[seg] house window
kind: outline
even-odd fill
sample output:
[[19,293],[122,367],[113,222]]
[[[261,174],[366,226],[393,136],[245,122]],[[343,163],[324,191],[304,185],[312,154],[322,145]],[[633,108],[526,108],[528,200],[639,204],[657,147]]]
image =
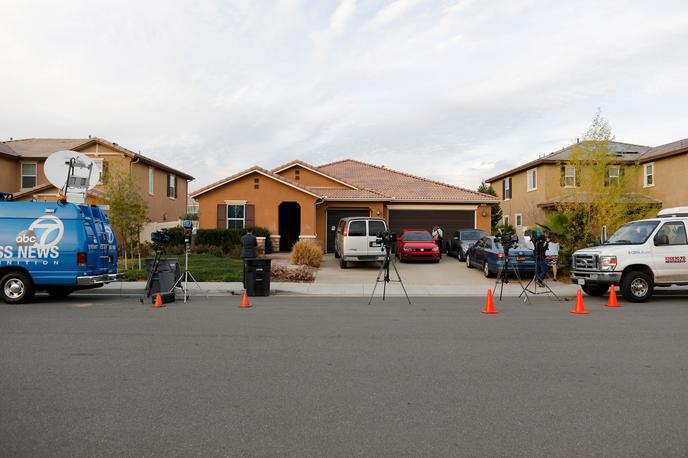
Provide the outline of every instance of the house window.
[[167,197],[175,199],[177,196],[177,183],[176,176],[172,174],[168,174],[168,186]]
[[503,225],[506,226],[510,224],[510,222],[509,215],[504,215],[503,218]]
[[148,172],[148,191],[150,195],[154,195],[154,169],[153,167],[149,167]]
[[239,205],[233,204],[235,205],[227,205],[227,229],[240,229],[244,228],[245,222],[245,205],[241,204]]
[[537,169],[532,169],[527,172],[527,191],[533,191],[537,189]]
[[644,187],[651,187],[655,185],[654,174],[654,163],[644,164]]
[[21,163],[21,187],[24,189],[32,188],[37,186],[37,163]]
[[570,188],[576,187],[576,167],[573,165],[564,165],[564,186]]
[[260,187],[260,182],[259,178],[254,178],[254,189],[259,189]]
[[620,181],[621,171],[621,166],[610,166],[607,171],[607,179],[606,186],[618,186]]
[[510,200],[512,196],[511,185],[511,177],[510,177],[503,180],[503,200]]
[[299,181],[300,179],[300,171],[299,169],[295,169],[295,173],[294,171],[295,176],[294,177],[296,181]]
[[517,228],[522,228],[522,214],[515,214],[515,223]]

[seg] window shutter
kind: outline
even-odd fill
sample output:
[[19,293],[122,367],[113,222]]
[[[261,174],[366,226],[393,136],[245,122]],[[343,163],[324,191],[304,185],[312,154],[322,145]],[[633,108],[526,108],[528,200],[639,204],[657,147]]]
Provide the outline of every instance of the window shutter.
[[565,179],[566,167],[565,165],[561,165],[560,168],[560,186],[563,187],[565,186]]
[[218,204],[217,207],[217,228],[220,229],[226,229],[227,227],[227,205],[225,204]]
[[167,197],[171,197],[171,191],[170,184],[171,186],[170,180],[170,176],[168,173],[167,178]]
[[509,182],[509,190],[508,195],[509,193],[509,199],[513,198],[512,197],[513,189],[512,182],[512,178],[510,177],[508,178]]
[[576,187],[580,187],[580,167],[575,167],[575,185]]
[[245,207],[245,227],[248,228],[253,228],[255,225],[255,205],[250,204],[246,204]]
[[605,176],[604,181],[604,186],[607,187],[610,185],[610,175],[611,167],[607,167]]
[[506,192],[506,180],[502,180],[502,197],[504,200],[507,199]]

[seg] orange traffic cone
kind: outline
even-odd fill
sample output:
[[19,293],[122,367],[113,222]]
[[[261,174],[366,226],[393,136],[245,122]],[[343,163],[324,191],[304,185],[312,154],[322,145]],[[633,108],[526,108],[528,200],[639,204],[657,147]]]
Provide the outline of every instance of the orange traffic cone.
[[155,300],[154,307],[157,308],[165,307],[164,302],[163,304],[162,298],[160,293],[158,293]]
[[585,309],[585,308],[582,295],[580,288],[577,293],[577,295],[574,309],[570,311],[570,313],[577,314],[588,314],[588,313]]
[[622,306],[618,304],[614,285],[611,285],[610,287],[608,303],[605,305],[608,307],[618,307]]
[[495,314],[500,313],[494,308],[494,303],[492,291],[493,290],[489,289],[488,288],[486,301],[484,311],[483,309],[482,313],[487,314]]
[[245,290],[242,301],[240,308],[250,308],[251,306],[246,292]]

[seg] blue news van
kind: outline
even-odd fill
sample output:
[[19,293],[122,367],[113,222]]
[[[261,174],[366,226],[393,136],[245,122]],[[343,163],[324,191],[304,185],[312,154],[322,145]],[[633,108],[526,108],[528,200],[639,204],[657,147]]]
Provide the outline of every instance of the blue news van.
[[75,290],[101,287],[105,284],[119,279],[117,272],[117,248],[115,236],[105,213],[97,206],[79,205],[66,202],[17,202],[0,200],[0,296],[6,303],[22,303],[31,300],[36,291],[44,291],[55,297],[66,297]]

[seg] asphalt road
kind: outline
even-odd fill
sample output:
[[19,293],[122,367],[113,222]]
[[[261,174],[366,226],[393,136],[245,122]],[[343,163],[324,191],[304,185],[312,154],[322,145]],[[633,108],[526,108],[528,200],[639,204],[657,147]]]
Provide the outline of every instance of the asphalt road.
[[133,298],[80,297],[64,302],[45,298],[26,306],[0,305],[0,456],[577,456],[688,456],[688,301],[684,298],[660,298],[646,305],[627,304],[619,309],[603,308],[600,300],[586,299],[590,315],[569,315],[570,303],[553,303],[541,298],[531,307],[512,299],[497,304],[500,315],[481,315],[482,301],[474,299],[417,299],[412,306],[398,298],[369,306],[361,299],[283,297],[255,298],[251,309],[238,309],[240,297],[201,299],[160,309],[138,304]]

